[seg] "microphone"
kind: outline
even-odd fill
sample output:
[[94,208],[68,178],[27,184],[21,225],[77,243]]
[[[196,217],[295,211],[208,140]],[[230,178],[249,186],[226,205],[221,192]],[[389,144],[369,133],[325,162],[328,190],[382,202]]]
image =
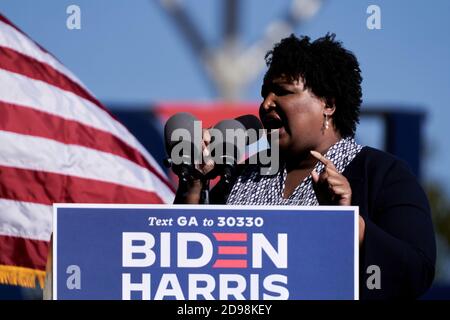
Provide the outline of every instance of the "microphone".
[[202,174],[195,168],[195,161],[201,158],[201,126],[200,122],[196,117],[189,113],[184,112],[180,112],[169,118],[165,125],[164,130],[165,147],[168,157],[168,158],[164,160],[165,167],[171,167],[175,174],[179,177],[182,182],[186,182]]
[[[257,117],[253,115],[244,115],[232,120],[225,120],[215,125],[213,129],[218,129],[222,138],[225,137],[220,145],[225,151],[221,156],[215,153],[215,160],[216,164],[213,171],[210,174],[210,179],[221,176],[221,183],[216,186],[215,191],[212,195],[213,203],[226,203],[224,196],[228,195],[231,190],[232,184],[238,174],[245,166],[240,160],[244,154],[248,155],[247,147],[259,140],[263,133],[261,123]],[[231,129],[233,134],[227,135],[227,129]],[[210,148],[211,154],[216,150]],[[213,140],[210,145],[212,147]]]
[[260,139],[262,137],[263,133],[263,126],[261,122],[258,117],[257,117],[253,115],[249,114],[247,115],[243,115],[236,118],[234,119],[244,125],[247,135],[247,139],[246,144],[249,145],[254,143]]
[[212,179],[219,175],[222,177],[225,183],[230,183],[234,175],[236,166],[245,153],[245,147],[255,142],[260,138],[262,130],[262,125],[259,119],[253,115],[243,115],[234,119],[222,120],[210,129],[211,138],[211,142],[209,146],[212,159],[215,163],[215,167],[212,171],[205,175],[194,167],[196,163],[200,163],[202,158],[201,145],[202,134],[201,123],[196,117],[189,113],[184,112],[180,112],[169,118],[164,127],[164,136],[166,152],[168,156],[164,161],[165,167],[171,167],[175,174],[179,177],[182,182],[187,182],[193,179],[200,179],[205,180]]
[[215,163],[215,167],[210,176],[213,177],[220,175],[225,183],[229,184],[231,181],[234,174],[235,168],[238,162],[244,153],[247,140],[246,127],[239,121],[233,119],[231,120],[227,119],[219,122],[210,130],[211,138],[211,155]]

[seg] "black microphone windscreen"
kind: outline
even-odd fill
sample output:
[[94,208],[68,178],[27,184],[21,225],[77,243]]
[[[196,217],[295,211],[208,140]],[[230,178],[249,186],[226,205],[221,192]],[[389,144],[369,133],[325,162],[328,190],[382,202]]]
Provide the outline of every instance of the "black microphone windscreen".
[[181,141],[181,139],[177,140],[173,140],[172,134],[173,134],[175,130],[180,129],[185,129],[190,136],[191,141],[188,141],[194,143],[193,139],[195,130],[195,122],[199,121],[196,117],[189,113],[184,112],[180,112],[170,117],[166,123],[164,129],[164,138],[165,142],[166,150],[169,153],[175,145]]
[[249,114],[247,115],[243,115],[234,119],[238,121],[244,125],[247,131],[248,139],[247,144],[251,144],[257,141],[262,137],[263,133],[263,126],[261,122],[258,117],[257,117],[253,115]]
[[228,129],[232,130],[236,130],[239,129],[244,131],[245,133],[246,128],[242,123],[236,120],[230,119],[226,119],[228,120],[223,120],[218,123],[214,126],[214,128],[222,132],[222,134],[225,134]]
[[[240,122],[231,118],[226,120],[222,120],[212,128],[218,130],[221,134],[222,141],[224,147],[222,151],[223,153],[219,157],[223,155],[224,156],[229,158],[233,158],[235,161],[239,160],[241,156],[244,152],[245,143],[246,139],[246,129],[244,125]],[[211,142],[215,141],[215,137],[213,135]]]
[[263,126],[261,122],[258,117],[257,117],[253,115],[249,114],[247,115],[243,115],[236,118],[235,119],[243,124],[247,130],[250,129],[254,129],[256,130],[263,129]]

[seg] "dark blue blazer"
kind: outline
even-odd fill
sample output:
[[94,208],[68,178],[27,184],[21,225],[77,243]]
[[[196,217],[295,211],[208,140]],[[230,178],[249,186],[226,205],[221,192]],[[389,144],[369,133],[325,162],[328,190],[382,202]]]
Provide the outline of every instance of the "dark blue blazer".
[[[348,180],[352,189],[352,204],[359,206],[359,212],[365,221],[365,230],[364,241],[360,250],[360,299],[418,298],[430,287],[434,277],[436,254],[435,238],[429,205],[426,195],[413,174],[404,162],[387,153],[365,146],[342,173]],[[371,264],[379,267],[381,272],[381,289],[368,290],[367,281],[371,274],[366,271]]]

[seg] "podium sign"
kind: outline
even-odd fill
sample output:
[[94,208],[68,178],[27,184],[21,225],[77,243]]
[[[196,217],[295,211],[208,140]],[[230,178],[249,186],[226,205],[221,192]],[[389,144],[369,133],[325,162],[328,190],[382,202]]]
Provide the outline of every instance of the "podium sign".
[[110,205],[56,204],[54,208],[53,261],[53,298],[58,299],[218,299],[222,300],[245,299],[257,300],[276,299],[358,299],[358,207],[242,206],[130,205]]

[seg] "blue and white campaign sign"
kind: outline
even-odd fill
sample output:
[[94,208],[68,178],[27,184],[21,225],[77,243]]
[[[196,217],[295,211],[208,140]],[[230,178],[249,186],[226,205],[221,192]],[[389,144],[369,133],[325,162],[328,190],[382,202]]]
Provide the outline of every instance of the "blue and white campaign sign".
[[358,207],[234,206],[136,205],[105,205],[61,204],[54,207],[53,259],[53,298],[58,299],[190,299],[218,299],[222,300],[243,299],[259,300],[274,299],[358,299]]

